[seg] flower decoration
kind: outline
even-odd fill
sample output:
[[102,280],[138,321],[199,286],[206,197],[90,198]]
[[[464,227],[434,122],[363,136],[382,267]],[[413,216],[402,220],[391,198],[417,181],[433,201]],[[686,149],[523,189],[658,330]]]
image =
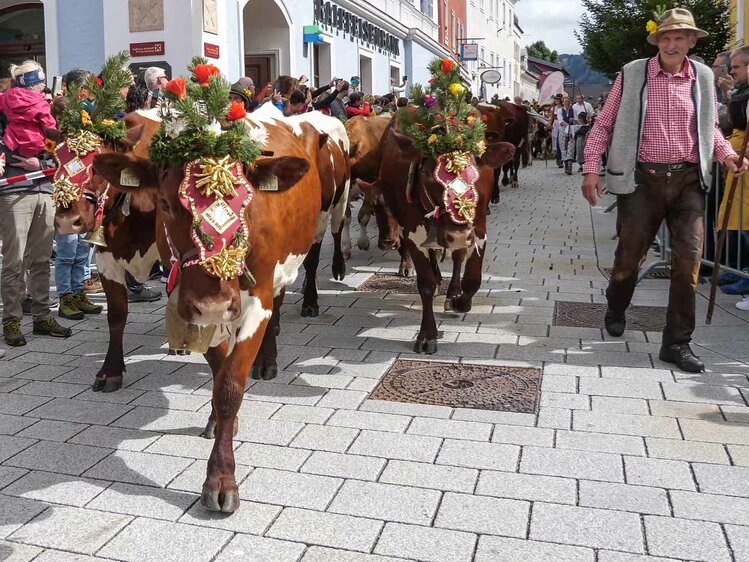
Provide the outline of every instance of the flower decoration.
[[89,113],[85,110],[81,110],[80,112],[81,118],[81,123],[85,126],[90,126],[93,124]]
[[430,108],[437,104],[437,98],[430,94],[426,94],[422,99],[423,104],[427,107]]
[[646,25],[646,29],[650,35],[656,32],[658,28],[658,24],[654,21],[653,20],[649,20]]
[[[44,150],[49,153],[53,153],[58,143],[54,140],[49,138],[45,138],[44,146]],[[4,154],[2,154],[3,161],[4,163]]]
[[465,88],[462,84],[458,83],[452,83],[448,88],[448,90],[453,97],[459,97],[465,93]]
[[174,95],[178,100],[183,101],[185,97],[186,93],[186,80],[182,77],[178,77],[174,79],[169,81],[165,86],[166,91]]
[[244,91],[245,95],[246,95],[250,98],[254,97],[253,96],[253,92],[251,89],[247,88],[245,88]]
[[475,120],[474,116],[473,115],[469,115],[466,119],[466,123],[469,125],[473,125]]
[[437,135],[435,134],[433,134],[428,137],[427,142],[430,145],[432,145],[436,143],[439,139]]
[[451,59],[450,58],[446,58],[441,61],[441,67],[442,71],[444,74],[448,74],[455,66],[455,62]]
[[195,186],[205,198],[213,196],[226,197],[236,197],[237,193],[234,187],[238,182],[237,178],[233,177],[231,168],[232,162],[229,155],[220,159],[207,157],[200,160],[201,172],[194,175],[197,179]]
[[97,86],[102,87],[104,84],[103,78],[101,76],[97,76],[95,79],[95,82]]
[[211,76],[220,75],[220,69],[211,64],[203,63],[192,66],[192,73],[194,77],[203,88],[208,87]]
[[246,118],[247,113],[244,107],[244,104],[239,102],[233,102],[225,118],[229,121],[234,121]]

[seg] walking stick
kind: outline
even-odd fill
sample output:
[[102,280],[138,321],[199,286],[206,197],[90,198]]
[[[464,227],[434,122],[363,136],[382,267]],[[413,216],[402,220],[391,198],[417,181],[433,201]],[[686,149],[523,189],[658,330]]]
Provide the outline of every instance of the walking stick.
[[[719,275],[722,252],[725,242],[728,224],[736,190],[738,185],[739,176],[734,174],[728,193],[728,196],[721,226],[718,236],[714,266],[711,281],[711,287],[706,320],[706,324],[710,325],[712,320],[715,304],[718,277]],[[749,132],[746,132],[743,141],[741,149],[739,153],[739,165],[744,157],[749,143]]]

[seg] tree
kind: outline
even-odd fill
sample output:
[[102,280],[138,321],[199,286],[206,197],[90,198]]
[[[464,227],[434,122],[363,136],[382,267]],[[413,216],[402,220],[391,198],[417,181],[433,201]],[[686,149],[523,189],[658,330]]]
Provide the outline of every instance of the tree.
[[544,41],[540,40],[533,43],[526,48],[529,56],[555,63],[560,63],[559,56],[557,51],[552,51],[546,46]]
[[[613,79],[624,64],[636,59],[654,56],[658,49],[647,42],[646,22],[655,19],[656,4],[665,0],[581,0],[586,10],[581,19],[580,28],[575,34],[583,49],[584,54],[590,66]],[[731,35],[728,0],[681,0],[678,5],[690,10],[694,16],[698,27],[708,32],[709,36],[700,40],[690,54],[699,55],[709,64],[728,43]],[[659,7],[669,9],[677,4],[671,0]]]

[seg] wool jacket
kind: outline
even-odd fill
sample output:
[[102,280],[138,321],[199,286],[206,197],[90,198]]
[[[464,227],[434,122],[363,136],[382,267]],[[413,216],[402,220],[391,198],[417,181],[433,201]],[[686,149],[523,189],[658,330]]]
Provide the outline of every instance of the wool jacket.
[[[626,194],[634,192],[636,186],[635,173],[648,101],[647,70],[649,59],[639,59],[627,64],[622,68],[621,77],[622,93],[620,107],[616,118],[607,165],[606,190],[614,194]],[[714,78],[710,67],[688,60],[696,77],[692,84],[692,97],[696,114],[700,179],[704,191],[709,191],[711,185],[715,127]]]

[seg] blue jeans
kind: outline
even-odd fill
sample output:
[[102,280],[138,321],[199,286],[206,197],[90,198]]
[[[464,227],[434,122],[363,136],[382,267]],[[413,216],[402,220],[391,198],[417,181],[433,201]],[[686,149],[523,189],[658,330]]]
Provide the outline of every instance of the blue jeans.
[[84,269],[84,280],[87,280],[91,278],[91,270],[93,258],[96,247],[92,245],[88,244],[89,249]]
[[82,291],[86,265],[91,247],[82,241],[83,236],[76,234],[56,235],[57,249],[55,264],[55,279],[57,287],[57,291],[60,296],[71,294],[76,295]]

